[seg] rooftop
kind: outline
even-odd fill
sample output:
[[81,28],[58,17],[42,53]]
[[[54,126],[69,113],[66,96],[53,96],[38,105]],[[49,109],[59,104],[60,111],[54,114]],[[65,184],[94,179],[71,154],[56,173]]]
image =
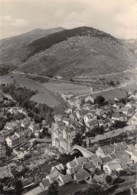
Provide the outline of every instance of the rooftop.
[[45,178],[47,179],[42,180],[42,182],[41,182],[44,188],[51,186],[50,185],[49,179]]
[[113,161],[110,161],[104,164],[107,165],[108,165],[111,170],[116,170],[121,168],[121,167],[120,163],[116,160],[111,160]]
[[83,169],[82,169],[77,173],[75,174],[75,178],[77,181],[81,181],[91,176],[90,175],[87,171],[86,171]]

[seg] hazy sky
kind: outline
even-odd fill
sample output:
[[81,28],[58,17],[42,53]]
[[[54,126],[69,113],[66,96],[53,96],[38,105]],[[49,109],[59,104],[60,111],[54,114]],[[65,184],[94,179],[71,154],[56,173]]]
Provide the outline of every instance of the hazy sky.
[[0,0],[0,37],[3,38],[19,34],[25,32],[29,31],[36,28],[49,28],[60,27],[71,28],[79,26],[89,26],[100,29],[113,35],[119,38],[136,38],[137,26],[137,0]]

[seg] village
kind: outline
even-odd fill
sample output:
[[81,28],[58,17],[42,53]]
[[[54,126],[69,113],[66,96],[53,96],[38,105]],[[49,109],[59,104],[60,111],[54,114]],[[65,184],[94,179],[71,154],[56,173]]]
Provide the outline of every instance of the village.
[[[14,185],[11,180],[15,182],[15,175],[17,180],[21,181],[23,188],[23,194],[30,195],[30,194],[37,195],[49,190],[50,186],[56,182],[59,188],[63,186],[70,185],[71,183],[78,184],[83,182],[89,185],[97,184],[103,186],[102,189],[105,190],[113,186],[116,180],[120,179],[122,184],[127,182],[126,180],[128,177],[133,180],[131,185],[128,186],[127,190],[131,190],[133,195],[135,189],[137,154],[136,134],[137,132],[137,92],[128,92],[126,97],[121,99],[115,98],[112,100],[107,100],[102,96],[98,96],[94,99],[90,95],[83,98],[78,98],[70,94],[66,95],[62,94],[62,98],[66,105],[66,107],[63,113],[54,113],[52,124],[48,124],[44,118],[41,123],[36,121],[30,116],[25,108],[20,106],[10,95],[1,92],[0,97],[0,115],[1,119],[0,134],[0,168],[1,193],[4,191],[14,191]],[[65,160],[60,159],[64,156]]]

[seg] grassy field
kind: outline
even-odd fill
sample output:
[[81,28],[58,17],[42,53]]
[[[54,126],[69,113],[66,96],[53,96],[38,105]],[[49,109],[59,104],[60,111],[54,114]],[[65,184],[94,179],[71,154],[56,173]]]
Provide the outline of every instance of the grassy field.
[[86,86],[70,83],[62,83],[60,82],[56,83],[51,81],[47,83],[44,83],[43,86],[47,88],[49,90],[54,92],[58,94],[70,94],[79,95],[89,93],[91,92],[91,88]]
[[108,91],[101,92],[93,94],[92,97],[94,97],[94,98],[99,95],[103,96],[103,98],[104,96],[106,100],[117,98],[124,98],[126,95],[126,90],[119,88],[115,89],[112,89]]
[[25,87],[33,91],[37,91],[36,95],[32,96],[32,98],[31,99],[36,102],[40,103],[44,103],[51,107],[54,107],[60,105],[62,103],[61,99],[46,88],[41,84],[33,80],[27,78],[23,75],[17,75],[15,74],[11,76],[10,75],[6,76],[0,77],[0,84],[5,83],[3,84],[11,83],[15,83],[21,87]]

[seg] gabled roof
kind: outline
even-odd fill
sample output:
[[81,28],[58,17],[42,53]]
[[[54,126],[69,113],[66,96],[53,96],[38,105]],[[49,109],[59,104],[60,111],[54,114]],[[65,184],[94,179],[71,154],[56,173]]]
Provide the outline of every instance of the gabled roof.
[[47,175],[50,179],[51,180],[55,180],[59,175],[59,171],[55,168],[49,173],[51,174]]
[[113,159],[117,158],[116,154],[115,153],[111,153],[109,156]]
[[71,175],[68,174],[68,175],[59,174],[61,175],[59,176],[65,184],[70,182],[71,180],[72,182],[72,178]]
[[92,119],[94,120],[88,121],[89,126],[98,126],[99,124],[98,120],[96,119]]
[[118,159],[120,159],[124,157],[128,157],[130,155],[126,153],[128,152],[122,151],[116,151],[115,153]]
[[76,160],[75,162],[74,160],[69,162],[65,165],[67,166],[69,165],[72,169],[73,168],[77,166]]
[[114,153],[114,146],[112,145],[104,145],[106,146],[102,146],[101,148],[103,152],[105,155],[110,155],[108,154]]
[[91,161],[89,162],[84,163],[83,168],[86,169],[90,170],[91,169],[95,169],[96,168],[93,162]]
[[94,165],[98,166],[98,164],[102,164],[102,160],[96,155],[92,155],[89,159],[90,162],[91,160],[94,164]]
[[109,156],[105,156],[107,157],[102,158],[103,163],[108,163],[106,162],[112,161],[112,158]]
[[13,135],[8,138],[12,141],[19,140],[19,137],[17,135]]
[[81,165],[78,165],[74,167],[73,170],[74,172],[78,172],[81,168]]
[[132,145],[134,144],[130,144],[129,146],[128,144],[126,151],[129,152],[133,152],[137,149]]
[[120,163],[116,160],[112,160],[112,161],[105,163],[105,165],[108,165],[111,170],[114,170],[121,169],[121,167]]
[[127,149],[127,144],[124,142],[118,142],[120,143],[115,143],[114,146],[115,150],[118,151]]
[[86,178],[90,177],[90,174],[86,171],[83,169],[81,169],[80,172],[79,172],[75,174],[75,178],[77,181],[81,181],[86,179]]
[[85,157],[78,157],[80,158],[75,158],[74,160],[78,165],[82,165],[84,163],[88,161]]
[[85,102],[89,102],[94,103],[94,98],[89,95],[89,97],[88,95],[85,99],[84,98]]
[[42,184],[44,188],[51,186],[50,185],[49,179],[45,178],[47,179],[42,180],[41,184]]

